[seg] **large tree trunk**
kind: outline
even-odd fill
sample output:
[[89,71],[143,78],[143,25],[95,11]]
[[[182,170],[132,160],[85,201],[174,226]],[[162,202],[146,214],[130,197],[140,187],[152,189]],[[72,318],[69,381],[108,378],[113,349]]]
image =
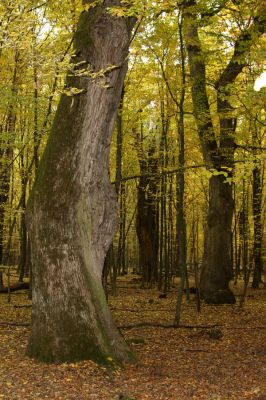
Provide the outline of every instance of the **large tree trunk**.
[[235,299],[233,294],[230,290],[228,284],[233,277],[233,273],[231,251],[231,225],[234,206],[232,198],[232,186],[224,181],[224,175],[212,176],[209,183],[210,197],[207,224],[207,231],[205,247],[205,251],[201,275],[200,286],[201,294],[205,301],[214,304],[231,303],[235,303]]
[[[184,14],[184,35],[188,54],[192,91],[193,110],[202,147],[204,159],[208,167],[214,169],[218,175],[214,175],[210,180],[210,196],[207,232],[205,247],[204,263],[201,276],[200,288],[202,297],[209,303],[232,303],[236,301],[229,287],[229,281],[232,276],[232,264],[230,252],[232,216],[233,208],[233,202],[232,189],[224,177],[224,175],[231,177],[233,167],[235,127],[234,110],[230,103],[231,88],[238,76],[246,65],[246,57],[250,50],[254,39],[265,32],[265,5],[258,6],[257,14],[248,28],[241,31],[235,42],[234,51],[229,62],[218,78],[214,86],[217,91],[217,112],[220,120],[219,141],[213,125],[207,90],[205,55],[201,48],[197,4],[196,0],[186,0]],[[209,11],[215,13],[215,9]]]
[[[229,281],[232,277],[233,272],[230,251],[231,247],[231,228],[234,203],[233,204],[232,190],[231,186],[225,182],[225,176],[232,167],[232,163],[234,151],[234,128],[233,119],[226,114],[231,107],[226,100],[221,100],[218,96],[217,107],[220,118],[220,144],[217,143],[214,127],[213,127],[206,86],[206,68],[199,38],[197,21],[194,14],[188,10],[184,14],[185,27],[184,35],[188,52],[190,71],[192,82],[192,97],[194,114],[202,147],[203,154],[206,165],[213,168],[217,171],[217,175],[212,176],[209,181],[209,189],[210,193],[208,215],[207,231],[205,236],[203,268],[201,272],[200,287],[200,295],[209,303],[217,304],[228,303],[234,303],[235,299],[233,294],[229,288]],[[216,87],[224,86],[219,80]]]
[[[74,87],[82,92],[72,96],[62,95],[55,118],[51,134],[39,167],[37,179],[27,208],[27,218],[32,250],[33,271],[32,282],[32,330],[28,348],[28,355],[46,361],[61,361],[83,359],[92,359],[100,363],[117,362],[126,362],[132,360],[132,355],[127,345],[117,329],[110,314],[101,282],[102,270],[105,256],[117,225],[117,204],[115,190],[110,184],[108,174],[110,141],[127,66],[127,58],[132,21],[127,18],[112,17],[107,8],[114,5],[119,6],[120,1],[108,0],[101,4],[82,12],[74,40],[75,66],[68,76],[66,84],[67,89]],[[96,78],[80,73],[83,69],[94,72],[103,71]]]

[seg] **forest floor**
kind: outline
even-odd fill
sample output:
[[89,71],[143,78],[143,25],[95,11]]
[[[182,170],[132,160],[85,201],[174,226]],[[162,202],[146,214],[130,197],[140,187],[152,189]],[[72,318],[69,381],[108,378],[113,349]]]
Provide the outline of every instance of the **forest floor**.
[[[176,329],[168,327],[173,322],[177,293],[177,289],[173,288],[166,298],[159,298],[159,292],[154,289],[140,289],[139,284],[131,275],[118,280],[118,297],[109,296],[109,303],[116,321],[122,332],[138,359],[136,364],[112,371],[88,361],[66,364],[42,364],[24,356],[30,331],[30,326],[19,326],[19,324],[30,324],[31,307],[25,291],[11,293],[11,303],[7,304],[7,294],[0,294],[0,399],[11,400],[43,399],[58,400],[116,400],[120,399],[153,400],[177,400],[196,399],[200,400],[253,399],[266,400],[266,289],[249,290],[245,308],[240,310],[239,305],[211,306],[203,304],[200,315],[196,310],[196,304],[193,298],[187,303],[184,295],[181,322],[182,327]],[[234,288],[238,301],[241,288]]]

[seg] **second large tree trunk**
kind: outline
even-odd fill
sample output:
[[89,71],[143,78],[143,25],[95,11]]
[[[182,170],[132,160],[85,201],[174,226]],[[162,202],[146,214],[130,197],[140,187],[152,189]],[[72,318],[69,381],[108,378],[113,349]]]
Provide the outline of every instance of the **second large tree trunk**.
[[231,224],[234,206],[232,198],[232,187],[229,183],[225,183],[223,174],[211,177],[209,184],[210,196],[207,224],[207,236],[205,239],[205,249],[200,282],[200,289],[201,295],[207,303],[216,304],[231,303],[235,303],[235,298],[229,287],[229,281],[233,278],[232,274],[233,270],[232,266],[231,247]]
[[[32,330],[28,350],[29,355],[45,361],[68,361],[80,359],[91,359],[101,363],[124,362],[132,360],[132,355],[127,345],[117,329],[110,314],[101,282],[102,270],[105,256],[115,230],[118,218],[116,193],[109,181],[109,146],[127,65],[126,61],[132,24],[128,19],[111,16],[107,8],[114,5],[119,6],[119,1],[107,1],[81,14],[74,42],[75,58],[75,66],[69,74],[66,84],[68,95],[75,87],[81,92],[72,96],[62,95],[47,146],[39,167],[38,176],[27,210],[27,218],[32,247],[33,274],[32,279]],[[95,73],[92,78],[90,71]]]
[[217,95],[217,115],[220,121],[218,141],[209,101],[207,88],[208,80],[206,74],[206,54],[202,47],[199,33],[201,25],[199,18],[198,2],[194,0],[186,0],[184,4],[184,35],[188,56],[190,71],[191,89],[193,105],[193,110],[202,147],[204,159],[208,168],[214,169],[218,175],[214,175],[210,180],[210,200],[209,204],[207,234],[205,246],[205,253],[201,279],[201,295],[208,303],[232,303],[236,301],[228,286],[232,273],[232,265],[230,253],[231,243],[231,229],[233,206],[232,188],[224,179],[224,174],[232,175],[235,146],[234,142],[236,125],[235,120],[235,110],[231,103],[230,97],[232,93],[232,87],[239,75],[247,64],[246,59],[255,38],[265,32],[265,8],[264,3],[257,7],[256,13],[249,27],[240,31],[234,45],[234,51],[226,67],[221,71],[217,80],[214,85]]

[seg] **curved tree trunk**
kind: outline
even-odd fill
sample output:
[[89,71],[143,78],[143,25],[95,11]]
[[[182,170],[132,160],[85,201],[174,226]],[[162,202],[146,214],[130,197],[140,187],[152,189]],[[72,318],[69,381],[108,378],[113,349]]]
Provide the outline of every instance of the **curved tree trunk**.
[[[33,273],[32,278],[32,330],[28,348],[28,355],[46,361],[68,361],[88,358],[100,363],[117,362],[127,362],[133,358],[127,345],[115,326],[107,305],[101,281],[102,270],[105,256],[117,225],[117,201],[114,188],[110,185],[108,173],[109,165],[109,147],[124,78],[127,68],[127,58],[132,21],[126,18],[113,17],[107,9],[113,5],[120,6],[120,1],[109,0],[81,13],[74,42],[75,58],[75,67],[69,73],[66,83],[66,89],[75,88],[79,89],[80,93],[70,96],[62,94],[50,137],[39,167],[37,179],[27,208],[27,219],[32,248]],[[104,72],[93,78],[88,74],[80,74],[85,71]]]

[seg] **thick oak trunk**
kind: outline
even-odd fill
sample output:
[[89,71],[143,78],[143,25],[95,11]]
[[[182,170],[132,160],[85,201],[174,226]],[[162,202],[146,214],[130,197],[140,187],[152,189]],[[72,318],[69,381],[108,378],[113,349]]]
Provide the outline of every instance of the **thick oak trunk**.
[[[32,249],[33,272],[32,279],[32,330],[28,348],[28,355],[47,361],[63,361],[89,358],[101,363],[130,361],[133,357],[127,345],[116,328],[107,305],[101,282],[102,270],[105,256],[112,239],[117,223],[117,202],[114,188],[110,185],[108,173],[110,141],[127,66],[127,58],[132,21],[111,16],[107,8],[114,5],[119,6],[120,1],[107,1],[81,14],[74,42],[75,58],[75,66],[68,76],[66,84],[67,89],[74,87],[82,92],[73,96],[62,95],[47,146],[39,167],[37,180],[28,206],[27,217]],[[104,72],[94,77],[83,73],[90,70],[94,72]]]
[[200,290],[201,295],[207,303],[216,304],[220,304],[227,303],[231,304],[235,303],[235,298],[229,287],[229,282],[233,277],[233,273],[231,251],[231,224],[234,206],[232,198],[232,186],[224,181],[224,175],[212,176],[209,183],[210,197],[207,225],[207,234],[206,238],[204,259],[201,273]]

